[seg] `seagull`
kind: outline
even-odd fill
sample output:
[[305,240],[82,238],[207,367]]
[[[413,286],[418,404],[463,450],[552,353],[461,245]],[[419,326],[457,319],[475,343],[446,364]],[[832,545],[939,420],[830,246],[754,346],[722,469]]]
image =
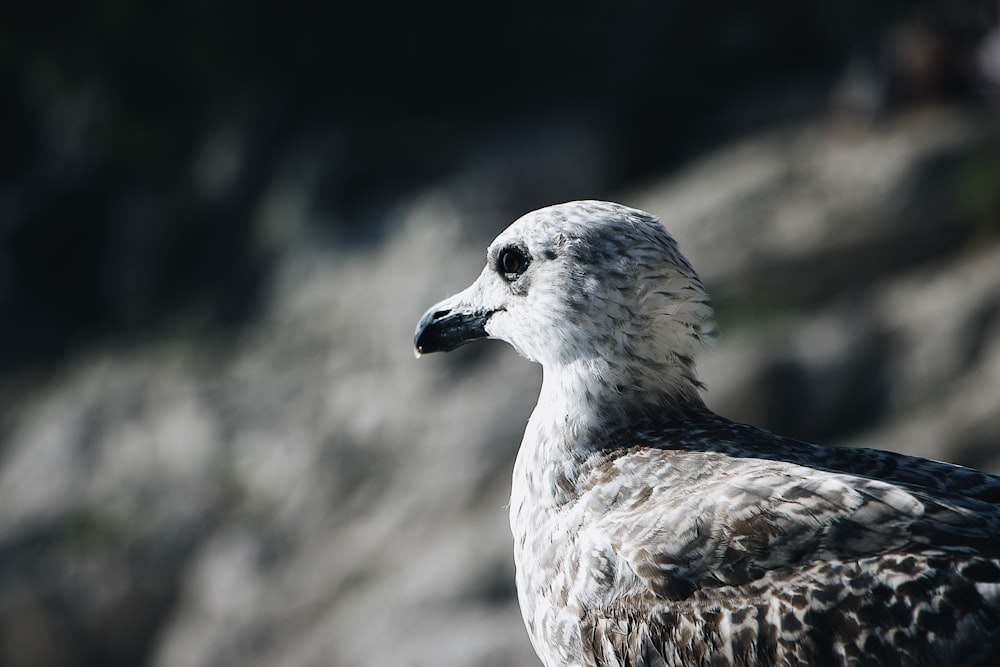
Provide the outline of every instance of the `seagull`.
[[430,308],[419,321],[414,338],[417,355],[454,349],[472,340],[500,339],[543,367],[543,383],[514,464],[510,511],[519,604],[534,649],[545,667],[618,667],[794,665],[963,666],[1000,664],[1000,477],[963,467],[877,450],[824,447],[793,440],[716,415],[703,402],[693,359],[715,334],[710,299],[700,279],[657,217],[610,201],[578,201],[543,208],[520,217],[488,247],[486,266],[472,286]]

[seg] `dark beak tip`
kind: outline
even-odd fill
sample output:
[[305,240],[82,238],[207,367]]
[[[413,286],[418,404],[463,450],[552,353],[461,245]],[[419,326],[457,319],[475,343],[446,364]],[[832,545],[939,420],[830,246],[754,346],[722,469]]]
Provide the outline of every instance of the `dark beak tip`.
[[490,313],[465,313],[450,311],[441,311],[432,309],[421,318],[414,335],[414,349],[417,357],[434,352],[449,352],[466,343],[489,337],[484,328]]

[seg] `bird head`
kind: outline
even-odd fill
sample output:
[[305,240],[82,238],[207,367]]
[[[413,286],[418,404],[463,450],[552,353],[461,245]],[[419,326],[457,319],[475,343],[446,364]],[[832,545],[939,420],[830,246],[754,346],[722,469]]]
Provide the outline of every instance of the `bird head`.
[[710,302],[702,283],[662,224],[651,214],[610,202],[578,201],[547,207],[524,215],[498,236],[488,248],[486,266],[476,281],[465,290],[431,307],[420,320],[414,336],[417,354],[451,350],[470,341],[488,338],[506,341],[525,357],[548,369],[582,363],[621,377],[608,378],[640,385],[645,381],[675,381],[686,378],[696,387],[693,364],[694,353],[715,333]]

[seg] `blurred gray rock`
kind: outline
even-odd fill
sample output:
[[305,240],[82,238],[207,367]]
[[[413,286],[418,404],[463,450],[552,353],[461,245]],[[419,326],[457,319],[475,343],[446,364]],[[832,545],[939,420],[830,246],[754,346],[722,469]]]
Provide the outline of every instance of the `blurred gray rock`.
[[[511,464],[540,382],[540,371],[500,344],[486,344],[414,361],[411,332],[425,307],[469,284],[482,267],[484,244],[510,221],[516,194],[494,184],[495,165],[443,184],[397,212],[388,242],[347,252],[294,234],[286,238],[278,276],[269,284],[261,317],[238,333],[95,348],[46,378],[9,378],[0,388],[7,409],[0,417],[0,663],[5,665],[152,664],[158,667],[363,665],[536,665],[516,604],[506,511]],[[996,120],[940,110],[875,126],[825,122],[770,132],[718,152],[677,175],[619,199],[661,215],[718,299],[722,338],[700,363],[710,402],[721,413],[810,439],[893,449],[1000,470],[1000,206],[991,209],[990,179],[999,173]],[[298,208],[277,196],[259,211],[261,230],[271,235]],[[586,173],[567,177],[566,183],[586,183]]]
[[[634,195],[634,204],[661,214],[715,297],[723,332],[719,345],[703,356],[700,374],[709,387],[708,402],[721,413],[811,441],[865,444],[1000,470],[1000,438],[993,415],[1000,413],[1000,383],[990,381],[1000,332],[1000,136],[996,118],[947,109],[930,109],[881,124],[849,124],[833,121],[779,130],[744,142],[701,161],[669,183]],[[911,422],[927,412],[944,431],[921,427],[926,436],[880,433],[887,423]],[[952,410],[977,406],[975,415],[965,414],[957,421],[941,408],[946,401]],[[875,440],[861,436],[863,430],[881,428]]]

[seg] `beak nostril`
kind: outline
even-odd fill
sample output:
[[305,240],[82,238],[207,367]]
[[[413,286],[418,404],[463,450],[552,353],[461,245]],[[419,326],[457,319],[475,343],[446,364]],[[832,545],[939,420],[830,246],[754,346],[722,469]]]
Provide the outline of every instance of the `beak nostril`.
[[432,320],[437,320],[448,315],[452,311],[449,309],[437,311],[432,315]]

